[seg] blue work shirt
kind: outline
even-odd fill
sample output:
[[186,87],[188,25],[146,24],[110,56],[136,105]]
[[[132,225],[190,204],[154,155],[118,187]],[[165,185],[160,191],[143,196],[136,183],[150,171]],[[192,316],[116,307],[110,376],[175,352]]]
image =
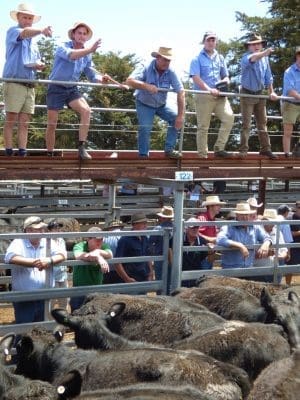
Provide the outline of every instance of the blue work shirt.
[[[296,63],[295,63],[286,69],[284,73],[283,86],[283,96],[290,96],[289,93],[290,90],[296,90],[299,94],[300,92],[300,70]],[[291,102],[299,103],[300,101],[295,99]]]
[[[190,66],[190,78],[196,75],[200,77],[209,87],[214,88],[217,82],[223,79],[229,75],[228,72],[224,57],[215,50],[211,57],[203,48],[197,57],[192,60]],[[198,90],[202,90],[199,86],[193,83],[193,89]]]
[[31,67],[25,65],[27,64],[33,64],[40,60],[40,55],[38,47],[36,38],[29,38],[21,39],[20,34],[23,29],[19,26],[15,26],[8,29],[6,36],[6,59],[3,71],[3,78],[9,78],[34,79],[36,70]]
[[[255,245],[256,244],[261,244],[268,240],[271,241],[270,236],[261,227],[256,225],[244,227],[238,226],[233,226],[225,225],[221,227],[220,231],[217,236],[216,244],[223,247],[230,248],[232,241],[239,242],[245,245],[246,247]],[[231,249],[222,252],[221,260],[221,264],[222,268],[245,268],[250,267],[253,265],[255,258],[255,249],[249,249],[249,257],[244,258],[240,250],[236,249]]]
[[[119,239],[116,251],[115,257],[130,257],[149,256],[149,239],[145,236],[123,236]],[[150,269],[147,261],[142,261],[140,262],[135,261],[131,262],[127,262],[122,264],[124,269],[129,276],[133,278],[137,281],[143,281],[147,280],[150,273]]]
[[92,60],[92,55],[90,54],[87,55],[74,60],[70,59],[70,54],[73,50],[73,42],[69,41],[64,43],[58,47],[56,51],[52,70],[49,77],[50,80],[67,81],[72,81],[76,82],[80,80],[81,74],[84,73],[91,82],[97,82],[97,75],[99,78],[99,74],[94,68]]
[[[130,78],[151,84],[163,89],[173,89],[177,94],[183,89],[183,85],[179,78],[173,69],[167,69],[160,75],[156,68],[156,58],[147,66],[143,66],[136,68],[130,76]],[[135,92],[136,99],[148,106],[156,108],[163,106],[166,104],[168,92],[160,92],[153,94],[146,90],[136,89]]]
[[272,75],[268,57],[264,57],[252,63],[250,60],[253,54],[253,53],[248,52],[243,55],[241,62],[241,86],[246,89],[256,92],[268,87],[273,83],[273,77]]

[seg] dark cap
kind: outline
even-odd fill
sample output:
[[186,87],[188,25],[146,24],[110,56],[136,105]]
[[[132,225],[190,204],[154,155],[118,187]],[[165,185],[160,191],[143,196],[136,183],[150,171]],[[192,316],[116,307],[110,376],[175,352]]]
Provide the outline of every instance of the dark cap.
[[291,209],[288,205],[284,204],[282,205],[280,205],[277,209],[277,211],[278,215],[282,215],[286,214],[286,213],[291,211]]
[[245,47],[248,47],[248,45],[255,44],[257,44],[262,43],[263,47],[266,43],[267,42],[263,39],[262,39],[261,35],[260,35],[256,33],[250,33],[246,42],[245,43]]
[[59,222],[54,218],[48,221],[48,230],[56,229],[58,228],[62,228],[63,226],[63,224]]

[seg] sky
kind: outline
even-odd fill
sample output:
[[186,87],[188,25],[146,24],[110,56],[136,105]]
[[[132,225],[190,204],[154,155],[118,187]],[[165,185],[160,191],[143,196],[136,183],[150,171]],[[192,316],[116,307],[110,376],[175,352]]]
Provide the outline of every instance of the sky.
[[[74,0],[30,0],[26,3],[30,4],[37,14],[42,16],[41,21],[35,26],[42,27],[51,25],[54,32],[54,38],[59,42],[67,39],[67,31],[78,21],[87,23],[94,30],[94,35],[91,41],[102,38],[102,46],[98,51],[105,54],[109,51],[120,52],[120,56],[134,53],[140,59],[146,62],[151,61],[151,52],[156,50],[161,46],[172,47],[174,54],[173,66],[180,74],[184,71],[188,70],[191,59],[198,54],[201,49],[201,41],[205,31],[212,30],[224,41],[241,36],[240,25],[235,20],[235,12],[239,11],[245,13],[249,16],[267,17],[269,3],[258,0],[214,0],[210,1],[198,0],[151,0],[151,2],[138,0],[111,0],[104,2],[97,0],[78,1]],[[15,24],[9,14],[11,10],[17,9],[19,3],[11,0],[1,0],[0,53],[0,68],[2,72],[5,55],[5,38],[7,29]]]

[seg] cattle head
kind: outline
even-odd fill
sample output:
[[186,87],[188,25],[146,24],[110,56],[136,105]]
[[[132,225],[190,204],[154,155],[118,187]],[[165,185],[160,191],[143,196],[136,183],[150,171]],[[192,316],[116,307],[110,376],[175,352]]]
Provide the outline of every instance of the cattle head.
[[114,303],[107,313],[103,313],[90,316],[74,316],[70,314],[64,309],[53,309],[51,313],[54,319],[60,324],[69,328],[74,332],[76,345],[81,348],[86,349],[97,349],[106,350],[112,348],[110,347],[109,338],[113,338],[113,334],[107,327],[108,325],[113,323],[114,319],[118,317],[124,310],[126,306],[125,303]]
[[298,296],[294,291],[290,290],[288,292],[284,291],[281,292],[276,295],[271,296],[266,286],[262,291],[261,296],[261,304],[265,309],[267,313],[266,323],[276,323],[282,326],[284,330],[287,335],[290,345],[292,349],[300,348],[300,300]]

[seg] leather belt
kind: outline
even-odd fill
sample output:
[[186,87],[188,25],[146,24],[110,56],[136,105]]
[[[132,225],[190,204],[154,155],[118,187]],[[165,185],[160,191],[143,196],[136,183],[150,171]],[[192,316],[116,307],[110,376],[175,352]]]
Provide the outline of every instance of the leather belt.
[[242,87],[242,92],[253,95],[257,95],[262,94],[262,90],[256,91],[252,91]]

